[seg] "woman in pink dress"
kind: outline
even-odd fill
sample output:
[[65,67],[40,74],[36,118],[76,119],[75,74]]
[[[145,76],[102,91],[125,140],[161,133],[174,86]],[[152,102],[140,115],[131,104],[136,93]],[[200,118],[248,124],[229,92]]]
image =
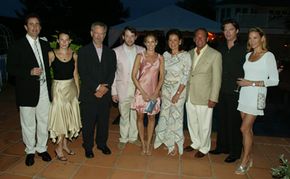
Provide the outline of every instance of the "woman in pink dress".
[[[155,52],[155,48],[158,42],[156,36],[152,33],[148,33],[144,38],[144,43],[146,47],[146,51],[141,53],[137,54],[134,64],[132,74],[132,78],[134,83],[136,87],[135,98],[131,107],[137,111],[137,125],[138,131],[142,145],[141,155],[151,155],[151,142],[155,125],[155,116],[160,110],[160,90],[163,83],[164,77],[164,61],[163,56]],[[145,143],[144,126],[143,121],[145,112],[148,118],[147,133],[147,140]],[[150,101],[154,101],[156,103],[152,111],[145,110],[147,106]]]

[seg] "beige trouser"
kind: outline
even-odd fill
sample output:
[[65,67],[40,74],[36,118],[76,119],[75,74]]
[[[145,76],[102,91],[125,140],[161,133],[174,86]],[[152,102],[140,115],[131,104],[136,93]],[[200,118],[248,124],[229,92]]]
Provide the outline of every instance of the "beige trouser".
[[187,101],[186,104],[187,120],[188,126],[188,130],[190,134],[190,137],[192,142],[191,147],[205,154],[209,152],[211,145],[211,137],[210,139],[212,124],[212,118],[213,108],[208,108],[208,106],[206,105],[194,105],[189,101]]
[[119,140],[123,143],[127,143],[129,141],[133,141],[137,140],[138,134],[136,119],[137,118],[136,111],[130,108],[134,99],[135,88],[134,84],[129,84],[128,89],[127,97],[119,103],[119,109],[121,117],[120,118],[120,125],[119,123],[120,129],[120,136],[121,136]]
[[22,130],[22,135],[23,141],[26,146],[25,152],[28,154],[32,154],[36,152],[41,153],[46,151],[47,149],[48,131],[47,127],[48,121],[48,115],[50,104],[50,103],[47,90],[46,83],[42,85],[41,84],[39,101],[36,107],[32,107],[20,106],[20,118]]

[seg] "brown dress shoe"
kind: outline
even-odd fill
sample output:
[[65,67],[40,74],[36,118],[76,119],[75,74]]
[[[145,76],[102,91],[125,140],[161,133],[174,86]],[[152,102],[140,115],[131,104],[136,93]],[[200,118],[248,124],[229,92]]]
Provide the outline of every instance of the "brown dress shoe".
[[201,152],[199,150],[196,154],[195,152],[195,156],[194,154],[195,158],[201,158],[205,156],[206,155]]
[[194,149],[189,145],[190,146],[186,146],[184,149],[184,151],[189,152],[193,151]]

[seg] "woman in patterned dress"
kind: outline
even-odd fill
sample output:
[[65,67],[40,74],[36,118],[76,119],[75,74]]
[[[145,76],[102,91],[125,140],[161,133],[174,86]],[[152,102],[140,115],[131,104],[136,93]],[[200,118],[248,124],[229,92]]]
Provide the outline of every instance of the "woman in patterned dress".
[[191,61],[190,54],[187,52],[182,50],[182,39],[181,32],[176,29],[171,29],[166,35],[168,50],[163,54],[164,58],[165,68],[165,78],[164,83],[162,87],[162,97],[161,95],[162,102],[160,114],[158,124],[155,129],[156,133],[156,136],[154,144],[154,148],[156,148],[163,144],[168,148],[168,154],[172,155],[176,155],[177,151],[181,155],[183,152],[184,135],[183,134],[183,123],[184,105],[186,97],[186,92],[185,87],[187,83],[191,67]]

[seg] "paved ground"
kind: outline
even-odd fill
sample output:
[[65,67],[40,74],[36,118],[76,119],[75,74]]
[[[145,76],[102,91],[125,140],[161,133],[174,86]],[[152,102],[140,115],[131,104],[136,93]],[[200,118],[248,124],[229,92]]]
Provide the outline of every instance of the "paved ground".
[[[278,166],[278,159],[280,154],[285,154],[286,158],[290,159],[290,138],[263,136],[264,135],[255,136],[254,153],[253,157],[254,161],[254,166],[246,176],[238,176],[233,173],[239,162],[229,164],[222,162],[227,155],[208,155],[200,160],[193,157],[194,152],[186,153],[181,156],[168,156],[166,151],[162,148],[153,151],[152,156],[141,156],[139,148],[129,143],[124,150],[119,150],[117,147],[119,135],[119,130],[118,125],[110,125],[110,134],[108,144],[112,151],[112,155],[106,156],[94,148],[95,158],[91,159],[86,159],[83,150],[81,146],[82,140],[81,136],[71,143],[71,147],[77,154],[73,156],[68,156],[68,162],[61,162],[55,158],[53,150],[54,146],[50,140],[48,143],[48,151],[54,159],[50,162],[44,162],[37,156],[36,161],[32,167],[25,166],[24,162],[25,158],[24,147],[21,137],[21,133],[18,113],[15,106],[13,89],[9,86],[5,86],[0,94],[0,179],[19,179],[32,178],[36,179],[53,178],[88,179],[92,178],[107,179],[234,179],[264,179],[271,178],[271,167]],[[118,114],[117,108],[112,108],[111,113],[111,122]],[[185,145],[189,144],[189,135],[185,130]],[[213,149],[215,144],[215,132],[212,136]]]

